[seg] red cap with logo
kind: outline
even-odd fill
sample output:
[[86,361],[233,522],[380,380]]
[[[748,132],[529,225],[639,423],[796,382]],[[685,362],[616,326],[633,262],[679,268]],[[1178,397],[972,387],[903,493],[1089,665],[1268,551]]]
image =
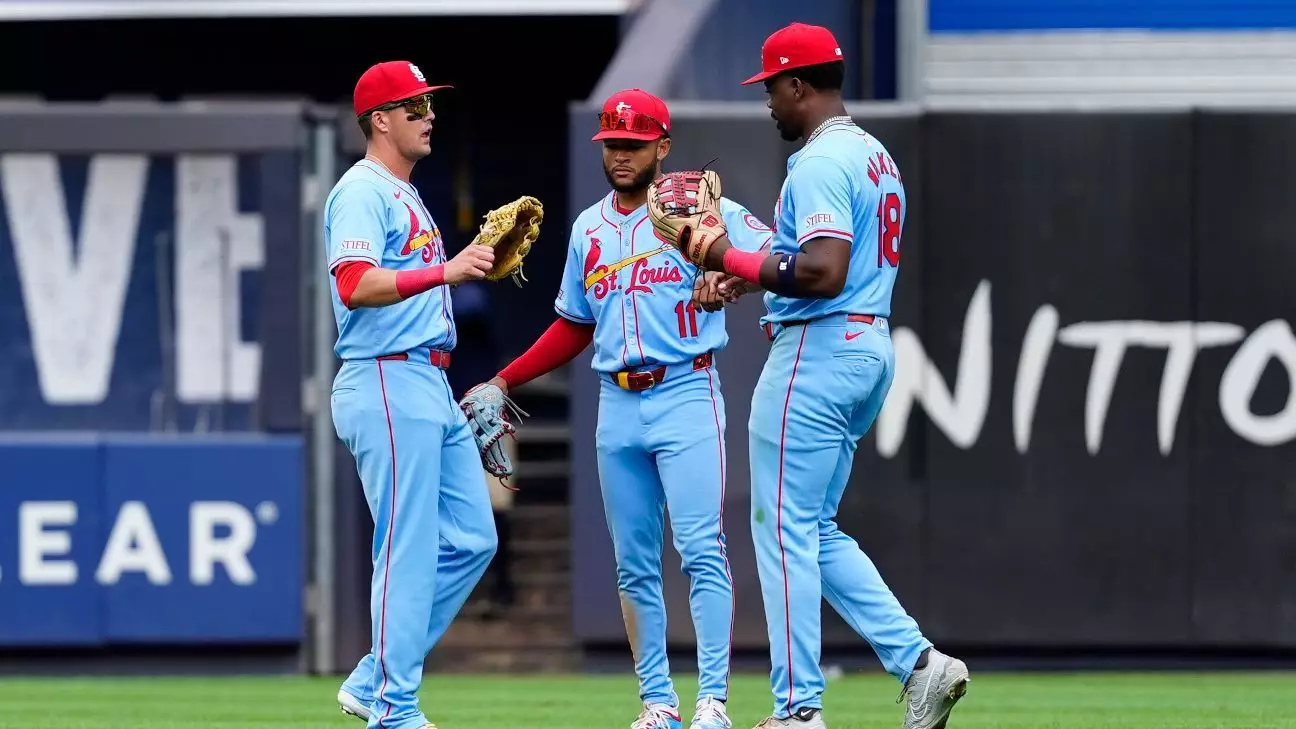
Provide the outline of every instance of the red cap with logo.
[[627,139],[643,141],[651,141],[669,134],[670,120],[668,107],[662,99],[642,89],[634,88],[616,92],[606,100],[599,115],[600,131],[592,137],[592,142],[607,139]]
[[840,46],[831,32],[826,27],[797,23],[793,23],[769,35],[762,47],[762,71],[741,83],[747,85],[763,81],[785,70],[844,60]]
[[353,101],[355,114],[359,116],[382,105],[419,96],[435,90],[453,87],[446,85],[430,86],[420,69],[414,64],[408,61],[388,61],[371,66],[360,78],[355,87]]

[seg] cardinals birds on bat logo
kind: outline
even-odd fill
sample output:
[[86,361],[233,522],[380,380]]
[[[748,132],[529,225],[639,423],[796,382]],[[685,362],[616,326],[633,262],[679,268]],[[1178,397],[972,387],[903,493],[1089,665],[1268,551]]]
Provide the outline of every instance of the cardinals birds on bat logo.
[[422,228],[422,224],[417,215],[409,205],[405,203],[409,216],[409,233],[406,241],[400,252],[400,256],[405,256],[421,249],[421,257],[425,263],[431,263],[436,253],[437,245],[440,236],[438,230],[428,231]]

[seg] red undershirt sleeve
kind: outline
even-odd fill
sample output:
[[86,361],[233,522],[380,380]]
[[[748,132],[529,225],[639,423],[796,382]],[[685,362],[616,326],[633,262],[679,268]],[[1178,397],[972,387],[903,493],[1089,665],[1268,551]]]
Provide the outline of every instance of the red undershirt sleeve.
[[341,263],[335,270],[335,275],[339,296],[344,306],[351,310],[351,299],[361,279],[366,271],[376,267],[368,261],[352,260]]
[[530,348],[501,371],[498,376],[506,382],[511,389],[526,383],[569,362],[592,342],[594,334],[594,324],[582,324],[560,317],[548,328]]

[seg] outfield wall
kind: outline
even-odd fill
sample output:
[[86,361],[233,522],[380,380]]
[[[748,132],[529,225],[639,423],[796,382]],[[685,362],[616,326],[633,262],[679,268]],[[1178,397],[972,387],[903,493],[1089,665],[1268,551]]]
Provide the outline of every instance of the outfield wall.
[[308,636],[307,585],[309,578],[306,413],[306,247],[310,243],[302,180],[310,170],[308,108],[296,103],[151,105],[0,103],[0,134],[8,141],[0,160],[0,621],[0,652],[24,651],[19,669],[33,667],[33,655],[104,655],[125,650],[223,647],[293,656]]
[[[1034,111],[928,111],[889,107],[857,107],[852,115],[889,147],[905,180],[909,206],[893,320],[898,374],[879,423],[861,445],[838,523],[868,551],[904,604],[938,643],[1001,649],[1296,648],[1296,518],[1290,482],[1296,451],[1296,342],[1289,279],[1296,266],[1296,213],[1287,200],[1296,178],[1296,114],[1290,110]],[[767,642],[750,536],[746,428],[750,395],[769,346],[755,323],[763,309],[754,299],[728,311],[731,344],[718,360],[727,400],[729,465],[725,522],[737,597],[736,648],[760,650]],[[723,175],[725,193],[768,221],[793,146],[780,142],[763,106],[676,105],[670,168],[711,164]],[[611,549],[603,521],[592,438],[573,441],[574,630],[586,644],[625,644]],[[605,192],[596,146],[588,143],[591,108],[572,108],[572,199],[577,207]],[[665,582],[672,644],[692,645],[687,581],[668,547]],[[585,358],[573,370],[573,431],[593,432],[598,390]],[[825,605],[825,640],[829,648],[865,646]]]

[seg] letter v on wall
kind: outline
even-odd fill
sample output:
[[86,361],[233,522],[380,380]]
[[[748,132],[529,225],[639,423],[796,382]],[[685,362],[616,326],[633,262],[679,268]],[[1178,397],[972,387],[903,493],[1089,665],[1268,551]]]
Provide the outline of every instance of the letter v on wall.
[[10,229],[41,392],[47,403],[64,405],[97,404],[107,396],[134,253],[148,165],[145,155],[103,154],[91,158],[82,215],[75,248],[57,160],[54,154],[0,154],[0,188]]

